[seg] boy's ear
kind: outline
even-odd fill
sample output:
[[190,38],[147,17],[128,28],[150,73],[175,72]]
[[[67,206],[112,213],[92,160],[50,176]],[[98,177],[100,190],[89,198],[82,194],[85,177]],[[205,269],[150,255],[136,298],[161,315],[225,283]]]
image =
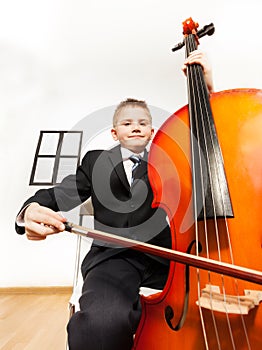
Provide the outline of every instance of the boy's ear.
[[154,136],[154,130],[155,129],[151,128],[151,135],[150,140],[152,140]]
[[116,132],[115,128],[112,128],[111,131],[112,138],[116,141],[118,140],[117,132]]

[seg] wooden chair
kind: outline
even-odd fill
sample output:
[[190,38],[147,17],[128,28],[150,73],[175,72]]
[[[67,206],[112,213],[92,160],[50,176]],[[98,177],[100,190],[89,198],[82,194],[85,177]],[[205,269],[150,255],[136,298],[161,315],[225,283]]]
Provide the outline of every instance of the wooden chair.
[[[93,240],[92,238],[83,237],[79,235],[77,237],[77,245],[76,252],[75,265],[73,285],[73,291],[69,301],[69,316],[71,317],[75,312],[79,310],[79,299],[81,295],[82,285],[83,285],[83,281],[81,273],[81,263],[85,256],[92,246]],[[90,199],[89,199],[80,206],[79,215],[79,225],[91,228],[93,228],[93,208],[92,203]]]

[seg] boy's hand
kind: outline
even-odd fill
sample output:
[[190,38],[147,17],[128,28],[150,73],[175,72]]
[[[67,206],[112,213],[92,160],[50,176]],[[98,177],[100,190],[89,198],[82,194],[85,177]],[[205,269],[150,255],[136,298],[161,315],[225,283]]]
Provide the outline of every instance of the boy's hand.
[[202,66],[203,70],[204,77],[209,91],[211,93],[214,91],[212,73],[211,65],[210,64],[205,53],[200,50],[196,50],[191,52],[187,58],[185,59],[184,64],[182,68],[183,71],[186,75],[186,70],[188,65],[195,64],[199,64]]
[[49,235],[55,234],[65,230],[65,228],[63,223],[66,222],[66,218],[61,217],[59,214],[52,210],[43,206],[41,206],[37,203],[31,203],[25,211],[24,218],[25,226],[25,230],[28,240],[44,240]]

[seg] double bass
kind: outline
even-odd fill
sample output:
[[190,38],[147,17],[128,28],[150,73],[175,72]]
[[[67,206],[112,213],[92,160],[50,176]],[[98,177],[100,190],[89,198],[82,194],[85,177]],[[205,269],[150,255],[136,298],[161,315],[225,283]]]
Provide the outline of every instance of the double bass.
[[[262,346],[262,272],[257,270],[261,268],[262,255],[262,90],[254,89],[237,89],[218,92],[209,96],[204,80],[201,66],[194,64],[187,67],[187,78],[189,103],[169,117],[160,128],[154,138],[149,153],[148,174],[154,194],[153,207],[162,207],[166,212],[170,224],[172,236],[172,249],[167,249],[105,233],[68,223],[65,228],[71,232],[118,244],[151,254],[155,254],[171,260],[168,279],[163,291],[149,297],[141,297],[142,309],[142,316],[135,336],[133,350],[260,350]],[[174,51],[185,46],[187,55],[198,47],[200,37],[213,34],[215,28],[212,24],[197,32],[198,25],[190,18],[183,23],[184,40],[174,48]]]
[[[205,85],[202,68],[195,64],[187,68],[187,79],[189,103],[171,116],[161,127],[155,137],[149,153],[149,176],[154,194],[154,206],[159,206],[165,209],[169,219],[172,233],[172,249],[231,264],[257,269],[261,267],[262,259],[262,90],[252,89],[236,89],[209,94]],[[172,261],[168,280],[163,291],[157,295],[149,298],[142,298],[143,315],[135,339],[134,350],[200,350],[204,349],[217,350],[258,350],[262,348],[262,286],[233,277],[187,266]],[[197,25],[190,17],[183,24],[184,41],[173,49],[178,49],[185,45],[187,55],[198,47],[198,37],[215,32],[212,24],[203,28],[198,36]]]

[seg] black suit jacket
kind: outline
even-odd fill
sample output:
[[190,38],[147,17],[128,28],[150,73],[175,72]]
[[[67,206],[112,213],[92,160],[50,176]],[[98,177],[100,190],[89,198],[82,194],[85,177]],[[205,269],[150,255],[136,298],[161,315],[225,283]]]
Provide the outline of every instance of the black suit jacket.
[[[120,146],[107,151],[101,150],[89,151],[84,157],[81,165],[77,170],[76,174],[68,176],[63,180],[61,184],[49,189],[41,189],[24,203],[23,207],[30,203],[35,202],[52,209],[56,211],[67,211],[82,203],[91,196],[94,209],[94,225],[96,229],[165,247],[171,247],[171,238],[169,228],[167,224],[165,212],[161,208],[153,209],[151,206],[153,195],[149,182],[147,172],[147,154],[145,151],[145,156],[137,170],[135,180],[130,188],[123,165]],[[102,242],[95,241],[91,251],[83,263],[83,273],[106,258],[126,249],[118,247],[113,248]],[[24,228],[16,225],[16,229],[19,234],[25,233]],[[155,258],[162,261],[160,258]]]

